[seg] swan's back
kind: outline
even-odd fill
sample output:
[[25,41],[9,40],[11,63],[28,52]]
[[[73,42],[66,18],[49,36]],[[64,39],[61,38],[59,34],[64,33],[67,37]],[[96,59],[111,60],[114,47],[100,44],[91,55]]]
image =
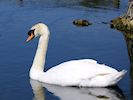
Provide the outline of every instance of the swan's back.
[[[103,72],[108,73],[112,72],[116,72],[118,71],[114,69],[103,64],[98,64],[97,61],[90,59],[84,59],[82,60],[74,60],[65,62],[54,67],[48,70],[47,73],[51,74],[54,73],[59,74],[64,73],[65,76],[65,74],[69,75],[69,73],[73,73],[78,75],[79,74],[84,74],[82,75],[88,74],[86,75],[91,74],[94,72],[103,73]],[[80,77],[85,77],[81,75],[80,75]]]

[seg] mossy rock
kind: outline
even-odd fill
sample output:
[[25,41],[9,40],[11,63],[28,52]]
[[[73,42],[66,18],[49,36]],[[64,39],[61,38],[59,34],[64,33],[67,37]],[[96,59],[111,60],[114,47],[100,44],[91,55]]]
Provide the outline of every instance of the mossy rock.
[[77,26],[88,26],[93,24],[87,20],[83,19],[77,19],[73,21],[73,24]]
[[121,31],[133,33],[133,25],[131,25],[131,20],[128,19],[124,17],[120,17],[116,18],[112,20],[111,21],[110,27],[113,28],[114,28]]

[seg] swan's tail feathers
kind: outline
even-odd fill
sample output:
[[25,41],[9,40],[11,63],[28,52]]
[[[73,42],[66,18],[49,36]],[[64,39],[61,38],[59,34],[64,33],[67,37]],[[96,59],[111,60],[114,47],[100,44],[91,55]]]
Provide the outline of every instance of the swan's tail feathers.
[[123,73],[121,74],[125,75],[127,71],[125,70],[123,70],[119,73]]
[[115,85],[123,78],[127,71],[125,70],[123,70],[119,72],[114,76],[114,78],[111,82],[112,85]]

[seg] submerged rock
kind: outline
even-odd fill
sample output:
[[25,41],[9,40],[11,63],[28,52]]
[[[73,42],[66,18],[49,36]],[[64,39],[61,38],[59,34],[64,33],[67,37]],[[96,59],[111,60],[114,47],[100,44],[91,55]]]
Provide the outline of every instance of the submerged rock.
[[103,22],[105,21],[101,22],[103,24],[110,24],[110,22]]
[[93,24],[87,20],[81,19],[77,19],[73,21],[73,24],[77,26],[88,26]]

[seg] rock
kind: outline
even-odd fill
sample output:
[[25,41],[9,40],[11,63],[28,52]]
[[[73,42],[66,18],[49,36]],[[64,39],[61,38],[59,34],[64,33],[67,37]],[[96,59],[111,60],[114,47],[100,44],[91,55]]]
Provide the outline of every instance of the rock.
[[133,19],[133,1],[130,1],[129,4],[127,13],[125,15],[126,19],[127,18]]
[[133,27],[133,20],[131,20],[130,23]]
[[93,24],[91,23],[87,20],[81,19],[77,19],[73,21],[73,24],[77,26],[88,26]]
[[111,21],[111,26],[110,24],[111,28],[115,28],[121,31],[123,31],[133,33],[133,1],[131,1],[130,3],[129,1],[129,6],[126,14],[122,16],[116,18]]

